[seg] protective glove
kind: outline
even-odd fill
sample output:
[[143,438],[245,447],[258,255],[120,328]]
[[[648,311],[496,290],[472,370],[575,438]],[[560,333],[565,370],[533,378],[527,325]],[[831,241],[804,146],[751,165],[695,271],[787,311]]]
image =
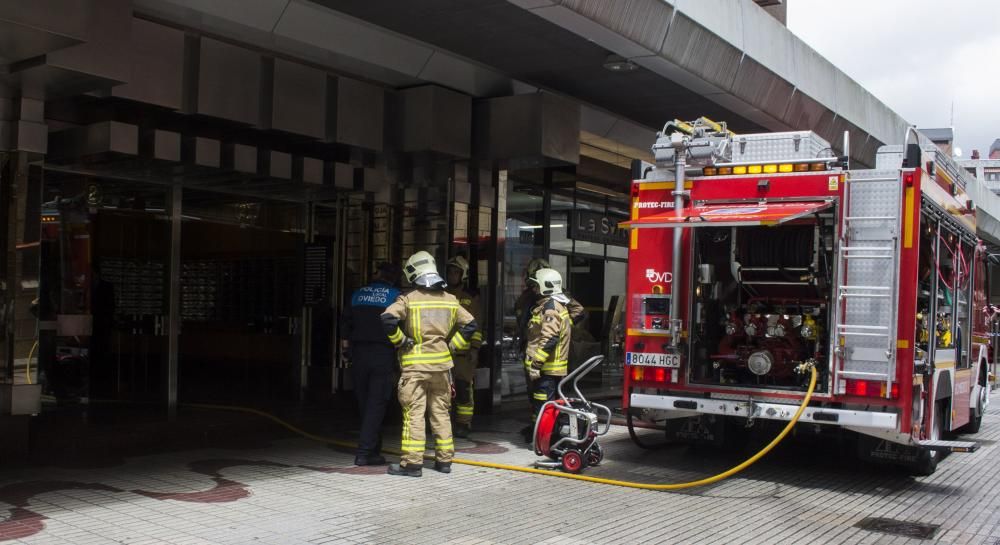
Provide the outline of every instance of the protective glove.
[[532,366],[528,366],[528,373],[530,380],[534,381],[541,378],[541,370],[538,369]]
[[404,336],[404,339],[400,345],[400,349],[404,351],[408,351],[415,345],[415,341],[411,338]]

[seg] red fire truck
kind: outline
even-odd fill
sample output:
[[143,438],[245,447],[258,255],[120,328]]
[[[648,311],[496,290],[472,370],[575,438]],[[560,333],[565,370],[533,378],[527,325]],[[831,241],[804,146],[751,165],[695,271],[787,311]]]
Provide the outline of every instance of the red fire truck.
[[988,302],[987,247],[977,234],[976,208],[965,187],[976,181],[927,142],[879,149],[877,169],[849,170],[846,157],[834,156],[830,144],[809,131],[738,135],[705,118],[689,123],[674,121],[665,126],[653,148],[657,163],[637,165],[632,191],[626,337],[626,376],[623,404],[630,416],[661,423],[677,438],[720,436],[735,423],[740,429],[759,421],[789,421],[804,398],[809,378],[802,364],[814,364],[818,372],[817,387],[798,425],[857,432],[859,449],[867,457],[902,465],[919,474],[932,474],[944,452],[974,451],[975,442],[952,440],[955,433],[979,431],[990,390],[992,312]]

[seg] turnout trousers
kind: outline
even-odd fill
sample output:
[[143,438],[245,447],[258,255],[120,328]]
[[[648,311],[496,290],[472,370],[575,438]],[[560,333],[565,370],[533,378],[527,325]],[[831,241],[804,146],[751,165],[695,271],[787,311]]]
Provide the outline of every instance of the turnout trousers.
[[426,448],[425,414],[429,417],[430,425],[435,441],[435,457],[438,462],[450,463],[454,455],[454,445],[450,419],[451,385],[448,371],[404,371],[398,384],[398,394],[403,413],[401,449],[403,453],[400,465],[409,466],[421,466],[423,462],[423,455]]
[[474,378],[478,361],[473,352],[478,350],[472,348],[468,353],[455,356],[453,373],[455,382],[456,395],[455,404],[455,421],[459,424],[470,425],[474,415],[475,401]]

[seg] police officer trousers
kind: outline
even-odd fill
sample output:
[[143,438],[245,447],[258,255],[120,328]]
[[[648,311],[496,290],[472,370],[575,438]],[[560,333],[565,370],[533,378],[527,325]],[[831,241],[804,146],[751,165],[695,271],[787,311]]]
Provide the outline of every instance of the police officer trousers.
[[435,457],[438,462],[449,463],[452,459],[455,452],[450,419],[451,385],[448,371],[425,372],[408,370],[403,372],[398,385],[398,394],[403,413],[401,450],[404,452],[400,463],[405,466],[420,466],[423,462],[423,456],[426,446],[425,423],[425,413],[429,416],[430,425],[435,439]]
[[467,425],[471,424],[474,414],[475,399],[474,382],[475,371],[479,361],[474,352],[478,350],[474,348],[467,353],[455,356],[454,361],[455,366],[453,370],[456,391],[455,408],[455,423]]
[[355,343],[351,346],[353,358],[351,372],[360,415],[360,433],[357,451],[357,456],[374,456],[379,454],[382,442],[381,429],[387,404],[391,398],[394,374],[397,360],[395,350],[391,345],[380,343]]

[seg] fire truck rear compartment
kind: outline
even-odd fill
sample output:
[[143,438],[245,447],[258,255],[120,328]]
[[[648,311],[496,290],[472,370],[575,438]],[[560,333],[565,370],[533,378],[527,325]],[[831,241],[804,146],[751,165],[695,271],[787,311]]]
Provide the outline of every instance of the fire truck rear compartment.
[[693,290],[689,377],[691,383],[770,389],[804,390],[809,378],[794,371],[803,362],[814,361],[820,374],[816,392],[826,392],[828,371],[827,340],[833,269],[834,214],[828,211],[787,225],[772,227],[749,226],[694,229]]

